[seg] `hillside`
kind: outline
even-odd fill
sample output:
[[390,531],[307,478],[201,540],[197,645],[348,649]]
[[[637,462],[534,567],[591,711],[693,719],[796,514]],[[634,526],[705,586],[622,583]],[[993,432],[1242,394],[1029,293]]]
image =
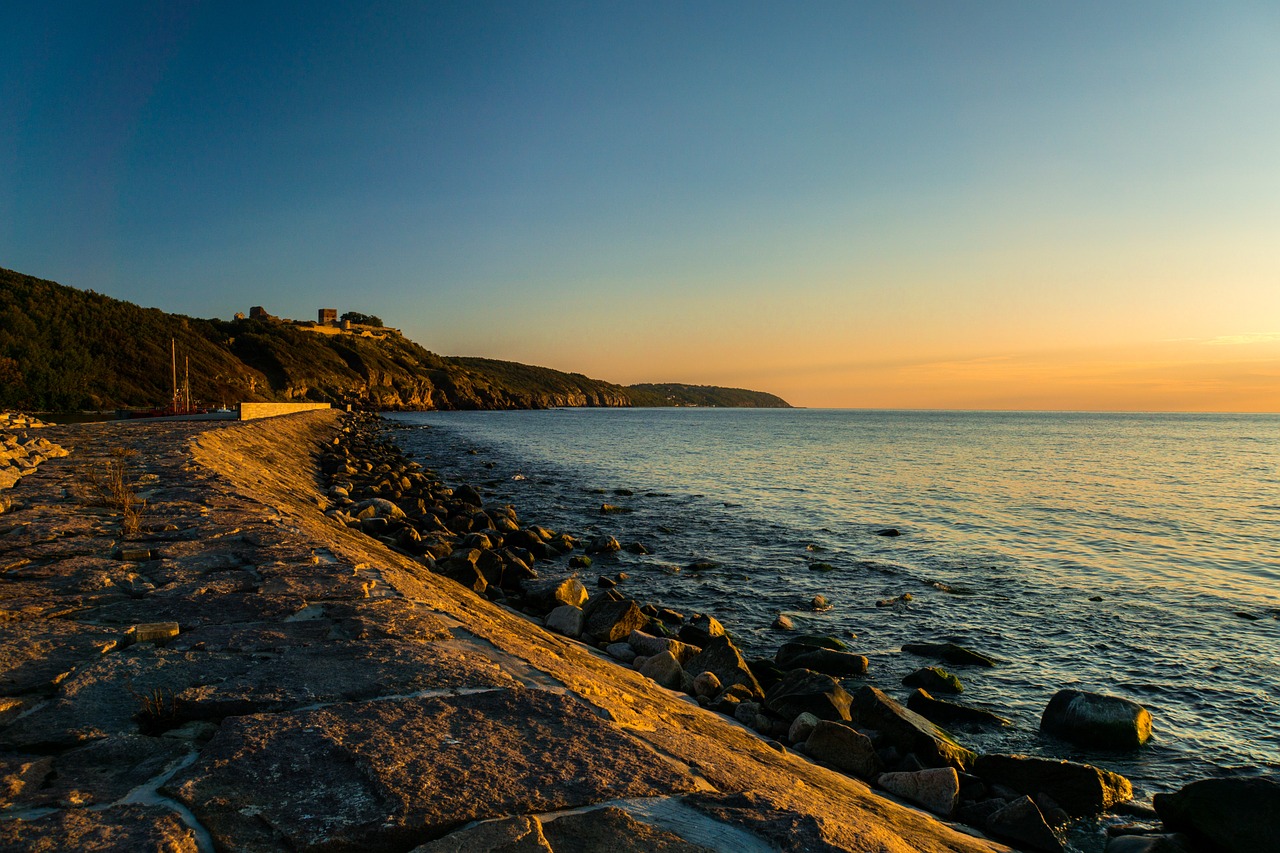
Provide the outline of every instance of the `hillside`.
[[170,341],[176,341],[180,373],[188,361],[193,399],[213,404],[247,401],[317,401],[380,409],[494,409],[632,405],[632,392],[621,386],[551,369],[481,358],[450,358],[434,354],[392,330],[371,329],[367,335],[317,332],[314,324],[268,319],[208,320],[170,314],[0,268],[0,407],[44,411],[96,410],[162,404],[170,399]]
[[668,383],[645,383],[625,386],[634,406],[653,407],[678,406],[758,408],[791,408],[790,404],[781,398],[768,393],[743,389]]

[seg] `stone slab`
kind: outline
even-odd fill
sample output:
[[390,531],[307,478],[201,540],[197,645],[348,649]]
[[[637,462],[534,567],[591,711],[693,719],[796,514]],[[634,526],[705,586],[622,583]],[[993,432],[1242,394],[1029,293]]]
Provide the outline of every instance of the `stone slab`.
[[195,765],[182,771],[166,787],[175,797],[189,806],[221,845],[245,851],[342,850],[421,843],[472,820],[572,808],[625,797],[649,797],[694,789],[694,778],[673,768],[653,751],[570,697],[543,690],[520,689],[334,706],[304,713],[240,717],[227,720]]

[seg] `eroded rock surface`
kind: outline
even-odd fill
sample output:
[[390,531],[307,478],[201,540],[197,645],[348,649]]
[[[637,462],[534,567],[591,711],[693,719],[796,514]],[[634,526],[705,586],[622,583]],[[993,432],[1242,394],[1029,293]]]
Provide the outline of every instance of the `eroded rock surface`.
[[[519,525],[511,508],[487,504],[479,491],[443,508],[400,493],[436,483],[422,468],[388,472],[347,451],[334,470],[380,478],[379,493],[357,511],[350,487],[317,481],[317,450],[377,427],[360,417],[319,412],[226,427],[199,423],[134,423],[47,427],[41,434],[72,453],[47,459],[16,483],[0,532],[0,850],[410,850],[576,850],[584,837],[618,851],[725,849],[948,851],[1005,850],[875,795],[851,778],[772,748],[759,737],[436,573],[435,561],[475,550],[474,584],[499,601],[538,575],[535,566],[572,548],[573,541]],[[704,619],[693,650],[656,636],[635,638],[687,664],[690,685],[708,672],[739,699],[762,698],[760,684],[714,620]],[[119,508],[86,499],[83,470],[126,459],[127,484],[146,509],[132,527]],[[600,615],[602,639],[625,640],[652,623],[628,601]],[[711,823],[688,835],[624,804],[671,804]]]

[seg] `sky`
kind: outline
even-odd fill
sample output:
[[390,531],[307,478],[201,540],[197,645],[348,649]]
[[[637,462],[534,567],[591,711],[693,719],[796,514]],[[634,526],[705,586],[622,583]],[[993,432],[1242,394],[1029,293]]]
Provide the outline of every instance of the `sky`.
[[813,407],[1225,411],[1280,411],[1280,3],[1266,2],[685,2],[93,2],[8,4],[0,32],[0,266],[171,312],[222,319],[260,304],[276,315],[311,320],[320,306],[375,314],[431,350],[529,362],[618,382],[682,382],[762,389]]

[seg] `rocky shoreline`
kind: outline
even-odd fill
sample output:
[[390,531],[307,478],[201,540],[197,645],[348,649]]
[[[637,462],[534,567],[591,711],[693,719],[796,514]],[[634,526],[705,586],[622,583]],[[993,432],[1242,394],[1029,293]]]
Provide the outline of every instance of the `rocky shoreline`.
[[[847,694],[828,668],[858,668],[858,656],[815,638],[794,638],[768,668],[743,659],[716,621],[628,599],[608,577],[590,593],[567,565],[584,550],[612,547],[521,524],[514,508],[490,505],[470,486],[449,487],[395,449],[375,417],[321,412],[225,427],[203,424],[89,424],[46,431],[70,456],[47,459],[10,491],[11,506],[0,520],[0,850],[803,850],[971,851],[1008,849],[893,799],[957,820],[965,807],[1007,812],[1001,827],[1049,828],[1054,803],[1069,817],[1120,804],[1124,781],[1084,766],[973,754],[928,721],[869,687]],[[1201,823],[1204,810],[1221,816],[1223,791],[1187,788],[1159,816],[1184,836],[1142,835],[1112,840],[1116,851],[1178,849],[1205,832],[1221,849],[1237,849],[1229,828]],[[88,486],[113,464],[124,464],[138,519]],[[1057,835],[1020,838],[1000,829],[1020,849],[1053,849]],[[1269,803],[1266,786],[1224,796]]]

